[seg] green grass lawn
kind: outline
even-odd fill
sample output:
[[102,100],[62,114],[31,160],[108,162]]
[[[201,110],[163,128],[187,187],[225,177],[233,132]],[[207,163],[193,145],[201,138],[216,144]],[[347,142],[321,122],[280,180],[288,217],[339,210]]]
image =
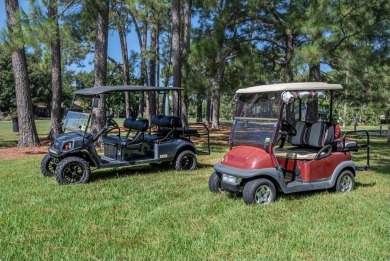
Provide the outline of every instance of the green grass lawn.
[[[209,192],[207,183],[213,164],[220,160],[227,150],[226,142],[213,142],[212,156],[198,156],[199,166],[195,172],[179,172],[168,169],[155,169],[148,166],[141,166],[110,170],[99,170],[94,172],[90,183],[84,185],[58,186],[54,178],[44,178],[40,172],[40,158],[28,158],[0,161],[0,260],[105,260],[110,259],[133,260],[277,260],[389,260],[389,223],[390,147],[385,138],[372,137],[371,171],[357,173],[355,190],[345,194],[322,191],[289,195],[279,195],[275,202],[264,207],[246,206],[240,198],[229,198],[227,194],[217,195]],[[366,164],[361,152],[355,157],[360,165]]]
[[[18,134],[17,132],[13,132],[13,126],[11,121],[0,121],[0,147],[5,147],[16,146],[18,142]],[[38,134],[39,138],[42,139],[46,138],[48,136],[50,129],[50,122],[49,118],[44,120],[37,120],[35,121]]]

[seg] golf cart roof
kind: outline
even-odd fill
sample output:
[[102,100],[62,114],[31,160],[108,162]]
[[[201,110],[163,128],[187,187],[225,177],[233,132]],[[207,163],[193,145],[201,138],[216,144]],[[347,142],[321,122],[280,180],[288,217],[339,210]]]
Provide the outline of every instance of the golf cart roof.
[[283,83],[266,85],[262,85],[256,86],[240,89],[236,91],[237,94],[250,93],[276,92],[291,91],[300,91],[323,90],[335,90],[342,89],[342,86],[339,84],[330,84],[323,82],[298,82],[296,83]]
[[175,87],[160,87],[138,86],[130,86],[122,85],[120,86],[103,86],[88,88],[83,89],[75,91],[74,94],[83,95],[96,95],[108,93],[120,92],[124,92],[145,91],[168,91],[183,90],[183,88]]

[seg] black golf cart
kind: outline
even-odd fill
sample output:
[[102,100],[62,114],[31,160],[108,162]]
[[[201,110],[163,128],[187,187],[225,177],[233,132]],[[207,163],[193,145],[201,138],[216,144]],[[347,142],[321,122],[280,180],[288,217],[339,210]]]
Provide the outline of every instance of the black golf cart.
[[[64,133],[57,136],[50,147],[47,155],[42,159],[41,170],[44,176],[56,176],[58,183],[63,184],[85,183],[89,180],[91,172],[90,168],[105,168],[118,167],[141,164],[149,164],[153,166],[173,165],[176,170],[194,170],[197,165],[196,155],[203,154],[210,155],[209,130],[203,123],[195,123],[188,126],[183,126],[180,114],[180,104],[182,88],[168,87],[120,86],[104,86],[84,89],[76,91],[73,103],[89,97],[91,107],[88,113],[70,110],[66,115],[63,125]],[[123,96],[124,101],[125,92],[135,95],[155,95],[156,101],[161,106],[155,106],[161,110],[165,107],[166,113],[153,115],[150,119],[133,117],[123,119],[123,128],[110,116],[106,116],[106,124],[102,130],[95,135],[91,134],[91,121],[92,110],[98,106],[100,94]],[[168,104],[175,92],[178,102],[177,107],[178,115],[170,116],[169,109],[174,104]],[[98,140],[103,144],[103,154],[99,154],[95,147]]]

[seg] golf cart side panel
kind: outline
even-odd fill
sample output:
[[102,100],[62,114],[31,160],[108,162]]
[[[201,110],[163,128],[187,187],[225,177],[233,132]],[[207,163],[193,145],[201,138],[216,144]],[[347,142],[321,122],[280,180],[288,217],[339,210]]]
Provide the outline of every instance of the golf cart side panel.
[[285,185],[285,183],[281,183],[281,188],[283,192],[287,194],[290,193],[300,192],[313,190],[328,189],[334,187],[338,178],[339,174],[345,170],[349,170],[350,171],[355,175],[355,171],[354,170],[355,166],[354,162],[352,160],[348,161],[345,161],[340,163],[334,170],[329,178],[315,181],[300,183],[302,182],[292,182]]
[[303,181],[312,181],[328,179],[333,173],[332,171],[340,164],[343,162],[350,161],[351,157],[349,153],[337,152],[333,152],[330,156],[317,160],[298,160],[282,158],[278,158],[279,164],[288,172],[293,173],[298,167],[300,170],[300,175]]
[[194,144],[186,139],[175,139],[175,140],[163,143],[155,143],[154,146],[154,159],[158,160],[161,159],[167,159],[172,160],[177,154],[179,152],[185,149],[191,150],[191,151],[195,152],[196,150]]
[[257,147],[241,145],[234,148],[227,153],[223,158],[221,162],[224,165],[237,168],[244,169],[250,169],[271,168],[277,167],[274,165],[270,154],[263,149]]
[[173,159],[175,155],[176,149],[178,147],[178,143],[177,141],[173,141],[171,142],[164,143],[158,144],[154,144],[154,158],[155,160],[160,159]]

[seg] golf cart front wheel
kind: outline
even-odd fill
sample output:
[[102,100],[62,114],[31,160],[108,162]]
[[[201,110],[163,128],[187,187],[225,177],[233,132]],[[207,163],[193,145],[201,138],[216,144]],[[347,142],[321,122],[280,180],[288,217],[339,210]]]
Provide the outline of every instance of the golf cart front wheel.
[[338,192],[346,192],[350,191],[354,189],[355,183],[354,176],[352,172],[348,170],[344,170],[339,176],[336,183],[335,187],[335,191]]
[[46,154],[42,160],[41,162],[41,166],[40,166],[43,176],[48,177],[54,176],[56,172],[56,168],[57,166],[53,158],[48,154]]
[[221,186],[221,180],[222,180],[220,175],[219,175],[215,172],[213,172],[210,177],[209,180],[208,184],[209,186],[209,190],[214,193],[221,193],[223,192],[223,188]]
[[62,185],[72,184],[87,183],[90,177],[90,170],[88,162],[81,158],[77,157],[69,157],[64,159],[57,165],[56,172],[56,178],[58,183]]
[[182,170],[191,171],[195,169],[197,164],[196,156],[195,153],[189,150],[184,150],[186,151],[182,151],[176,158],[174,162],[175,169],[179,171]]
[[243,199],[245,203],[249,205],[250,204],[263,205],[268,204],[274,201],[276,197],[276,190],[274,185],[270,180],[266,179],[258,179],[248,182],[245,186],[243,192]]

